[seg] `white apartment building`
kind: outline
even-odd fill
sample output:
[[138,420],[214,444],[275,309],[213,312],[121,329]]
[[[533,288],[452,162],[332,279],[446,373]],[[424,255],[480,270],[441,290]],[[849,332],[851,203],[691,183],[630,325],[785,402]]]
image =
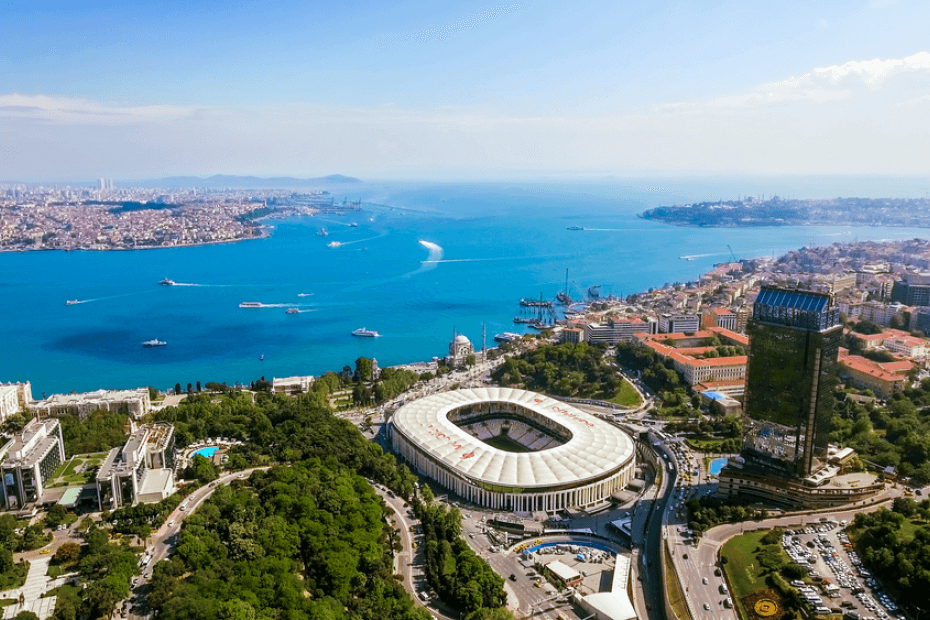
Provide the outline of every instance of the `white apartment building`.
[[72,394],[55,394],[42,401],[34,402],[29,408],[43,417],[69,415],[77,415],[83,418],[92,412],[100,410],[125,413],[138,421],[151,410],[151,402],[148,388],[139,388],[132,390],[100,390],[88,393]]
[[658,328],[661,333],[689,333],[699,331],[700,327],[700,319],[699,315],[689,313],[673,314],[666,313],[659,316]]
[[29,503],[40,501],[45,489],[44,485],[51,477],[56,469],[65,459],[64,445],[59,422],[55,419],[38,420],[33,418],[23,429],[0,449],[0,468],[3,474],[3,504],[6,509],[18,509]]
[[113,448],[102,463],[96,477],[99,510],[111,510],[140,502],[154,502],[162,500],[174,492],[174,426],[164,423],[141,425],[129,438],[123,447]]
[[0,384],[0,424],[14,414],[26,411],[27,407],[32,401],[31,385],[28,381],[24,383],[12,383]]
[[276,394],[282,393],[291,395],[305,393],[309,391],[314,381],[314,376],[296,376],[281,378],[273,378],[272,383],[272,392]]

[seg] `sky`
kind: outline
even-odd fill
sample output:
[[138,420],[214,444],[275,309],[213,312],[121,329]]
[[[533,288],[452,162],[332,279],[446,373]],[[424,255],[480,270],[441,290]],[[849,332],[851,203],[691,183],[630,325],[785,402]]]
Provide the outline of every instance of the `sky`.
[[654,174],[819,174],[930,175],[930,3],[920,0],[653,2],[394,2],[324,1],[73,2],[0,1],[0,180],[146,179],[172,175],[237,174],[311,176],[340,173],[367,179],[481,179]]

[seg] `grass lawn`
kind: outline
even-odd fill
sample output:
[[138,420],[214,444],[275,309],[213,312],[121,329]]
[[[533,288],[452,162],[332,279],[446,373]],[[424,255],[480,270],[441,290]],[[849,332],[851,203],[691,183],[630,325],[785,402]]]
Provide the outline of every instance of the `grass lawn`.
[[5,599],[0,599],[0,607],[4,607],[12,605],[18,603],[18,599],[3,598]]
[[[754,592],[768,588],[765,579],[766,569],[757,561],[756,552],[760,545],[760,541],[769,531],[747,532],[731,539],[723,546],[720,552],[721,557],[727,559],[724,568],[732,591],[731,593],[734,603],[741,611],[741,618],[749,618],[742,606],[742,598]],[[782,551],[787,562],[787,555]]]
[[64,594],[70,594],[76,598],[80,598],[81,588],[76,586],[66,584],[50,590],[42,594],[41,598],[48,598],[54,596],[61,596]]
[[642,401],[634,387],[627,381],[623,378],[621,386],[617,393],[614,397],[609,399],[609,401],[622,406],[633,408],[640,406]]
[[716,439],[693,439],[689,438],[685,442],[693,448],[699,451],[706,452],[720,452],[720,447],[724,440]]
[[29,562],[16,562],[10,570],[0,574],[0,590],[6,590],[18,588],[25,584],[27,574],[30,566]]

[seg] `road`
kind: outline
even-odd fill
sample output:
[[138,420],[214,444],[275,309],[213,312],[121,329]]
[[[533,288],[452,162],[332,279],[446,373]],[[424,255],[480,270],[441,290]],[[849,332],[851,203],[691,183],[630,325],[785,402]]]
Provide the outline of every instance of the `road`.
[[[640,556],[641,560],[637,568],[642,581],[644,599],[650,620],[668,620],[665,611],[665,597],[663,585],[665,581],[661,561],[665,517],[678,474],[677,468],[670,470],[665,459],[661,458],[663,453],[670,459],[674,457],[663,446],[655,450],[661,455],[658,461],[663,469],[662,484],[658,490],[646,524],[643,550]],[[649,563],[644,566],[643,559]]]
[[369,481],[374,489],[382,498],[395,514],[392,520],[395,528],[399,533],[402,550],[395,555],[395,574],[401,575],[403,587],[410,594],[416,605],[427,608],[435,617],[447,620],[453,620],[459,616],[454,611],[434,604],[426,605],[420,596],[422,592],[429,590],[429,586],[426,582],[425,574],[421,568],[426,563],[421,545],[414,549],[415,537],[412,530],[418,525],[418,521],[407,513],[408,509],[403,499],[396,496],[380,484]]
[[[186,517],[196,511],[199,506],[210,497],[219,486],[229,484],[234,480],[248,477],[255,471],[270,469],[270,466],[247,469],[227,474],[219,478],[215,481],[194,491],[167,517],[165,522],[159,529],[152,533],[146,543],[144,558],[147,554],[151,554],[151,559],[141,569],[142,573],[133,586],[136,596],[143,599],[147,591],[148,582],[151,577],[155,564],[167,558],[173,550],[173,545]],[[127,617],[133,619],[140,619],[149,617],[148,613],[142,614],[131,613]],[[121,617],[117,611],[113,617]]]

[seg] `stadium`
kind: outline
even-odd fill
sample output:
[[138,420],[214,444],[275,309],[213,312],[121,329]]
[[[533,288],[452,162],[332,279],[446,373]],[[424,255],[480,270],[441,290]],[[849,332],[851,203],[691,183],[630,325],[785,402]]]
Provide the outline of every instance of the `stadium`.
[[520,512],[553,512],[565,509],[585,509],[603,504],[631,481],[635,465],[635,448],[632,439],[621,430],[568,404],[537,393],[511,388],[477,388],[438,393],[404,405],[394,415],[389,429],[394,450],[408,461],[412,467],[470,502],[493,509]]

